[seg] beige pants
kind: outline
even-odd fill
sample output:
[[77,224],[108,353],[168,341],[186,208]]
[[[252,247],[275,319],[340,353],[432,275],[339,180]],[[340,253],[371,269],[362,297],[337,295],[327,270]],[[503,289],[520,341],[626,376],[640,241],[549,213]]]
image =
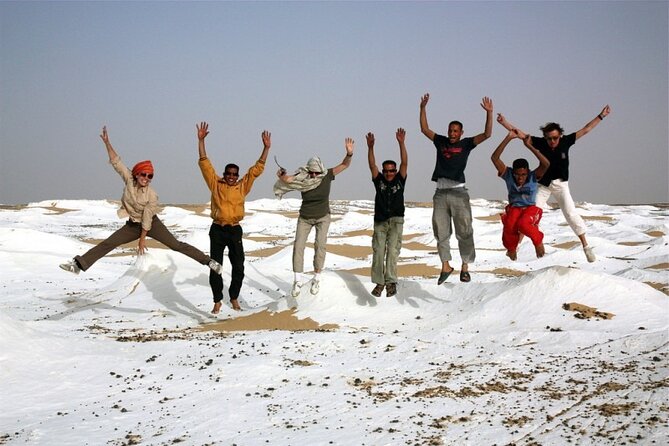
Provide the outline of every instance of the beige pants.
[[297,273],[302,273],[304,265],[304,253],[307,239],[312,228],[315,227],[314,258],[313,264],[315,272],[323,269],[326,252],[327,235],[331,219],[330,213],[318,219],[306,219],[299,217],[298,219],[293,252],[293,271]]
[[575,234],[578,236],[585,234],[586,230],[585,222],[578,212],[569,190],[568,182],[557,179],[550,182],[549,188],[539,184],[536,200],[536,206],[545,210],[547,206],[547,202],[551,195],[555,198],[567,222]]

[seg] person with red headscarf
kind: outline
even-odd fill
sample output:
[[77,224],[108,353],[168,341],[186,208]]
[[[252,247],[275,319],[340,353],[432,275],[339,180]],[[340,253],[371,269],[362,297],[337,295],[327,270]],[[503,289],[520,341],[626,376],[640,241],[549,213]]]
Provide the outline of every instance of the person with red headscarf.
[[146,250],[146,237],[148,236],[160,242],[169,248],[188,256],[219,274],[221,270],[221,265],[203,252],[191,245],[177,240],[169,231],[158,217],[158,195],[150,185],[154,175],[154,169],[150,160],[140,161],[131,170],[126,167],[110,143],[106,127],[103,127],[101,137],[106,147],[111,165],[121,177],[125,184],[118,213],[119,217],[128,219],[125,225],[103,241],[82,255],[78,255],[68,262],[59,265],[62,269],[77,274],[81,271],[86,271],[98,260],[114,249],[123,244],[138,240],[138,254],[142,255]]

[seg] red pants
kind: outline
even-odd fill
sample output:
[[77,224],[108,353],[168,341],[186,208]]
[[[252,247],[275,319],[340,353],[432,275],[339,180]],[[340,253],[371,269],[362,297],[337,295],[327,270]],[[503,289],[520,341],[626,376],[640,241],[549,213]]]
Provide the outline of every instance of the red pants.
[[542,210],[536,206],[518,207],[507,205],[504,212],[501,217],[503,225],[503,232],[502,239],[504,247],[508,250],[514,252],[517,250],[520,233],[530,238],[535,246],[542,243],[544,234],[540,231],[538,226],[542,216]]

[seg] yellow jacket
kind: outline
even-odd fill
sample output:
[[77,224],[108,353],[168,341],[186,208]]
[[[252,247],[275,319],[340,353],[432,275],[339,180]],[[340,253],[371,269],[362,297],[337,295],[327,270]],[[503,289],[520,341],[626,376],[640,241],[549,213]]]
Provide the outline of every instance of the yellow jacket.
[[245,213],[244,205],[246,196],[250,191],[253,184],[256,178],[261,175],[264,170],[265,162],[259,159],[249,170],[234,186],[230,186],[225,183],[224,179],[218,176],[211,162],[208,158],[201,158],[198,163],[205,181],[211,193],[211,217],[215,223],[223,226],[228,225],[238,225],[243,218]]

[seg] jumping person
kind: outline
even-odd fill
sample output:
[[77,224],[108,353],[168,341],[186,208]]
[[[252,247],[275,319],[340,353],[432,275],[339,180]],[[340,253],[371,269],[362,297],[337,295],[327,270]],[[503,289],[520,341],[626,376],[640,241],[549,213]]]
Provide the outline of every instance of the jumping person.
[[586,226],[582,218],[578,213],[569,189],[569,149],[576,141],[596,127],[610,112],[610,108],[607,104],[598,115],[590,121],[581,129],[565,136],[563,128],[557,123],[551,122],[540,128],[544,137],[531,136],[509,123],[503,115],[499,114],[496,120],[508,130],[515,130],[526,146],[531,145],[540,151],[550,162],[550,166],[539,182],[536,205],[545,210],[548,199],[553,194],[567,222],[578,237],[581,243],[588,262],[594,262],[596,257],[586,238]]
[[[198,163],[204,179],[211,193],[211,217],[213,221],[209,231],[210,243],[210,253],[213,259],[222,264],[225,247],[228,247],[228,257],[232,266],[231,281],[229,288],[230,303],[232,308],[237,311],[241,310],[238,300],[244,276],[244,262],[245,258],[242,240],[243,232],[239,222],[244,218],[245,208],[245,198],[250,192],[255,179],[262,174],[271,145],[271,133],[267,131],[262,132],[263,149],[260,157],[240,181],[239,176],[239,166],[231,163],[226,165],[222,178],[218,176],[211,162],[207,156],[205,148],[205,139],[208,134],[208,123],[202,122],[197,128],[199,159]],[[213,295],[214,305],[211,312],[215,314],[219,313],[222,305],[223,293],[223,281],[220,275],[210,274],[209,281]]]
[[143,255],[146,250],[146,237],[148,236],[160,242],[169,248],[185,255],[210,268],[213,275],[219,276],[221,271],[221,265],[198,249],[186,243],[178,241],[169,231],[158,217],[158,195],[150,185],[154,175],[154,169],[151,161],[147,160],[139,162],[130,171],[123,163],[111,144],[108,135],[106,127],[103,127],[101,137],[105,145],[109,158],[109,162],[123,180],[125,184],[118,213],[119,217],[128,219],[125,225],[116,231],[109,237],[82,255],[75,256],[71,261],[61,264],[60,268],[77,274],[81,271],[86,271],[98,260],[114,249],[119,246],[139,239],[138,246],[138,254]]
[[521,233],[531,239],[535,247],[535,251],[538,258],[543,257],[545,251],[543,243],[543,234],[539,229],[539,224],[543,211],[535,205],[538,186],[538,182],[545,173],[550,164],[547,158],[531,145],[526,146],[536,156],[540,163],[535,170],[529,172],[529,162],[523,158],[514,160],[511,169],[501,161],[500,157],[509,142],[518,137],[517,132],[511,130],[490,157],[491,161],[496,168],[498,176],[505,181],[508,193],[508,203],[502,216],[503,229],[502,240],[504,246],[507,250],[506,254],[512,261],[517,259],[517,248]]
[[400,152],[400,166],[398,171],[396,162],[392,160],[387,160],[382,163],[382,169],[381,174],[376,164],[374,150],[375,138],[373,133],[369,132],[366,136],[368,151],[368,162],[375,189],[375,200],[374,229],[372,241],[373,255],[371,271],[371,279],[376,285],[370,293],[378,298],[385,288],[387,297],[394,296],[397,292],[397,262],[401,248],[405,208],[404,201],[404,192],[408,166],[408,158],[405,143],[406,131],[402,128],[398,128],[396,134],[396,138],[399,144]]
[[312,228],[315,228],[314,257],[313,263],[314,274],[311,280],[310,292],[314,295],[319,292],[320,282],[320,274],[323,268],[325,259],[328,228],[331,220],[329,202],[331,183],[339,173],[343,171],[350,165],[354,147],[354,140],[346,137],[345,142],[346,154],[342,162],[335,167],[326,169],[319,157],[312,157],[305,166],[300,167],[294,175],[288,175],[284,169],[280,169],[277,173],[278,179],[274,186],[274,194],[280,198],[286,193],[292,191],[300,191],[302,196],[293,249],[293,262],[294,280],[290,295],[298,297],[305,281],[303,277],[304,259],[304,253],[307,239]]
[[457,120],[449,123],[447,137],[436,133],[429,128],[426,113],[426,107],[430,97],[428,93],[421,97],[420,108],[420,122],[421,132],[432,141],[436,149],[436,161],[432,179],[437,183],[433,201],[433,211],[432,222],[434,235],[437,241],[438,252],[442,263],[438,284],[442,284],[454,270],[450,265],[451,256],[450,239],[454,228],[462,263],[460,275],[460,282],[471,282],[468,265],[475,260],[475,251],[470,198],[465,183],[464,172],[470,152],[478,145],[490,137],[492,132],[493,101],[485,96],[480,105],[487,112],[484,132],[475,136],[461,139],[463,132],[463,124]]

